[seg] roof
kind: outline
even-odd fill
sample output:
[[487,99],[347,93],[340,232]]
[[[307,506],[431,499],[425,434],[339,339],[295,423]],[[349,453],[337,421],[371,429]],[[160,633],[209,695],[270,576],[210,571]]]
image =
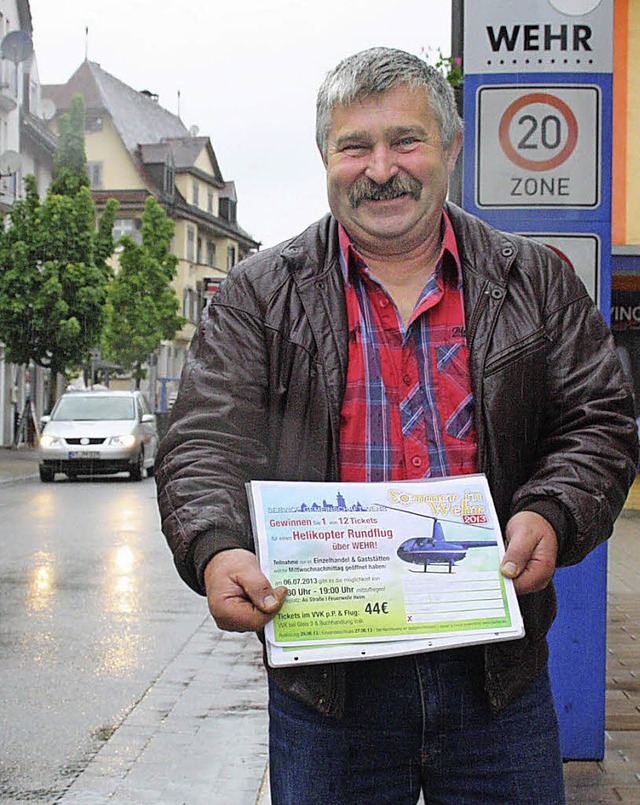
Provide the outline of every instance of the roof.
[[226,181],[224,187],[224,189],[221,195],[226,198],[228,198],[233,201],[237,203],[237,196],[236,189],[234,181]]
[[[178,172],[188,171],[220,188],[223,196],[235,199],[235,188],[232,182],[224,182],[209,136],[192,136],[179,117],[163,108],[148,90],[138,92],[101,68],[99,64],[86,60],[64,85],[43,85],[42,96],[52,100],[60,112],[68,110],[73,96],[78,93],[83,96],[87,114],[100,115],[107,113],[149,190],[162,197],[164,192],[158,185],[153,166],[168,164]],[[206,216],[206,222],[239,239],[249,248],[257,248],[260,244],[239,226],[211,216],[193,207],[176,192],[175,205],[186,216]],[[196,164],[204,149],[207,153],[213,169],[211,174],[203,172]],[[133,204],[139,200],[139,192],[134,195],[124,189],[116,194],[125,203],[128,196]]]
[[168,142],[162,142],[160,143],[140,144],[140,155],[143,163],[152,165],[155,164],[162,164],[167,163],[172,164],[173,152],[171,147]]
[[[99,64],[86,60],[76,71],[65,85],[43,85],[43,96],[51,99],[61,112],[70,108],[72,96],[78,93],[82,95],[88,113],[108,113],[127,150],[135,160],[138,156],[144,164],[156,164],[166,161],[173,154],[173,166],[177,171],[192,170],[197,172],[195,164],[203,149],[207,150],[212,166],[214,183],[222,187],[224,182],[215,153],[208,137],[192,137],[180,118],[162,107],[153,94],[146,90],[138,92],[102,69]],[[170,153],[166,145],[170,143]]]
[[175,162],[175,167],[176,171],[188,171],[200,172],[195,166],[195,164],[203,149],[207,151],[212,167],[213,177],[216,184],[220,187],[224,187],[224,182],[214,150],[208,137],[199,137],[187,136],[189,137],[171,138],[164,140],[171,145]]
[[192,167],[202,151],[210,140],[206,137],[193,137],[189,136],[178,138],[166,138],[171,144],[174,156],[176,170]]
[[106,396],[123,397],[129,397],[136,396],[143,393],[138,390],[126,390],[116,389],[112,390],[108,388],[94,388],[90,389],[84,389],[67,391],[63,394],[69,394],[75,397],[87,396],[88,397]]
[[189,132],[179,117],[165,109],[147,92],[138,92],[101,68],[99,64],[86,60],[76,71],[65,85],[43,85],[43,96],[52,99],[60,111],[69,109],[72,96],[77,93],[82,94],[87,111],[107,111],[127,150],[133,154],[139,145],[155,143],[167,138],[189,137]]

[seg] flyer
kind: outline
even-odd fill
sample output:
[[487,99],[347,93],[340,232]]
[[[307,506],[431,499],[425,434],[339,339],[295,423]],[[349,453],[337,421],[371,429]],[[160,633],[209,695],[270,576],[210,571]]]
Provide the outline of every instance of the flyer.
[[280,611],[265,628],[267,646],[281,664],[299,662],[301,652],[309,663],[316,657],[342,659],[425,650],[521,637],[524,629],[512,582],[501,575],[499,566],[505,548],[485,475],[477,474],[442,479],[382,483],[296,482],[259,481],[247,485],[258,557],[263,571],[274,586],[285,585],[289,591]]
[[497,632],[488,636],[482,633],[470,634],[463,638],[458,634],[423,639],[331,644],[277,646],[267,640],[266,645],[269,664],[273,667],[371,659],[434,651],[450,648],[454,648],[511,639],[520,636],[503,632]]

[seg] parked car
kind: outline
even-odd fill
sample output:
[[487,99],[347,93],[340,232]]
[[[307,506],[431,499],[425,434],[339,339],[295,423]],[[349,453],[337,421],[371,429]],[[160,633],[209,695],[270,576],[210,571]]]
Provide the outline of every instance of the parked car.
[[42,417],[43,428],[39,445],[39,473],[42,482],[53,482],[56,473],[64,473],[72,480],[81,475],[100,475],[128,472],[132,480],[141,481],[146,472],[152,474],[159,440],[155,416],[143,394],[138,391],[84,391],[65,393],[59,398],[50,415]]

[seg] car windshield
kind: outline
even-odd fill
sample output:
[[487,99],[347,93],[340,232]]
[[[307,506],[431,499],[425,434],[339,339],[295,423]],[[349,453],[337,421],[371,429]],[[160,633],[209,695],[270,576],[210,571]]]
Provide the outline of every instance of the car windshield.
[[130,420],[134,418],[134,402],[132,398],[111,396],[97,397],[80,396],[76,397],[71,396],[61,398],[51,418],[54,421],[107,420]]

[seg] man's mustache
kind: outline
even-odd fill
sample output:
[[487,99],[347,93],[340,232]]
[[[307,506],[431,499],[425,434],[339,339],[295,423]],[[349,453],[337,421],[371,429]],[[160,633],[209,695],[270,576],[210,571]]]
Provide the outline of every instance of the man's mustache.
[[407,194],[411,195],[416,202],[420,197],[422,190],[422,183],[416,179],[405,175],[398,174],[382,184],[377,183],[364,175],[356,180],[349,190],[349,200],[352,208],[357,208],[362,201],[369,200],[389,200]]

